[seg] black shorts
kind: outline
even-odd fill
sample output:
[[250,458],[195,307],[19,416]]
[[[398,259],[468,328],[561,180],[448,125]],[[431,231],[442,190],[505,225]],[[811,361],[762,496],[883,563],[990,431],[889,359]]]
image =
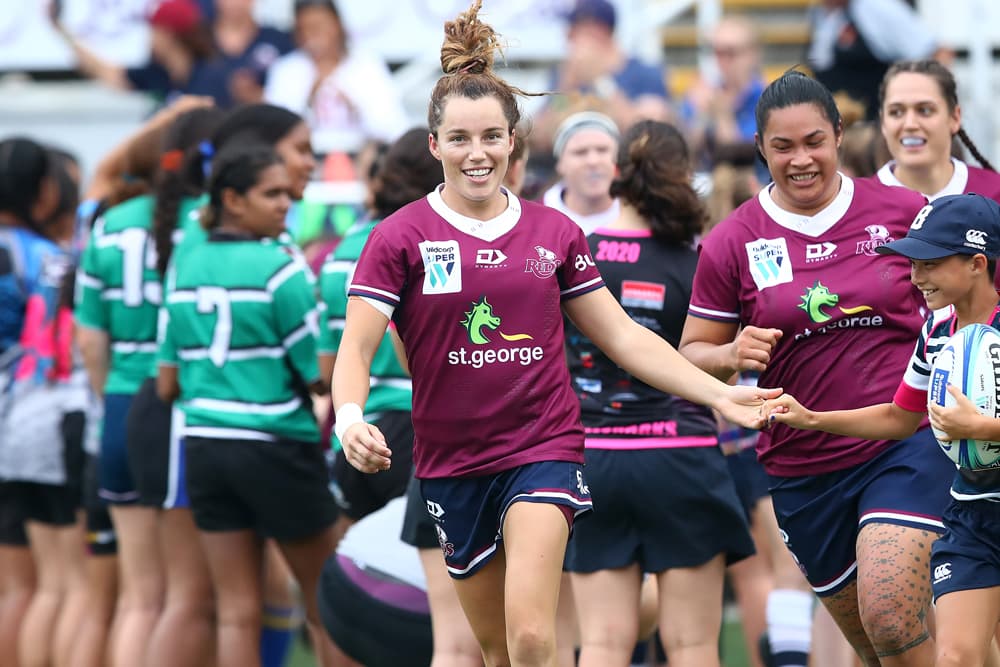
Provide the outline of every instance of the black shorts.
[[185,473],[194,520],[200,530],[210,532],[252,530],[263,536],[283,541],[293,541],[313,536],[332,524],[337,515],[337,508],[329,488],[326,463],[319,444],[282,439],[274,442],[214,439],[185,436]]
[[428,513],[425,501],[420,490],[420,481],[412,477],[407,489],[407,501],[400,538],[405,543],[420,549],[439,549],[440,545],[434,521]]
[[24,509],[18,498],[12,482],[0,482],[0,545],[11,547],[27,547],[28,539],[24,524],[25,518],[23,513]]
[[392,464],[390,470],[373,474],[360,472],[347,461],[342,451],[337,452],[333,467],[333,477],[335,498],[342,513],[356,521],[381,508],[390,500],[405,494],[412,471],[412,452],[414,435],[410,411],[384,411],[372,422],[383,434],[392,452]]
[[156,392],[155,379],[149,378],[143,382],[133,399],[126,419],[126,444],[129,469],[138,494],[138,504],[162,509],[166,498],[170,457],[172,407],[160,400]]
[[4,504],[10,506],[23,522],[31,521],[59,527],[73,525],[76,521],[76,511],[79,506],[79,492],[65,485],[58,485],[19,481],[8,481],[3,484],[6,489]]
[[624,567],[636,562],[644,572],[657,573],[670,569],[697,567],[721,553],[729,564],[753,554],[754,548],[745,515],[739,501],[723,454],[717,446],[624,450],[588,448],[586,452],[586,474],[595,509],[588,518],[576,525],[568,545],[565,569],[571,572],[585,573]]
[[85,461],[83,479],[83,505],[86,517],[86,543],[88,553],[93,556],[110,556],[117,554],[117,542],[116,535],[107,505],[99,496],[98,465],[97,456],[85,455]]
[[72,411],[64,414],[62,419],[61,428],[64,444],[64,462],[66,474],[66,485],[75,500],[75,509],[83,508],[83,483],[85,463],[85,455],[83,447],[87,417],[85,411]]
[[425,592],[369,569],[363,569],[345,556],[334,554],[328,558],[321,576],[319,590],[319,606],[322,620],[328,634],[347,655],[368,667],[397,667],[401,665],[427,665],[431,662],[433,651],[430,614]]

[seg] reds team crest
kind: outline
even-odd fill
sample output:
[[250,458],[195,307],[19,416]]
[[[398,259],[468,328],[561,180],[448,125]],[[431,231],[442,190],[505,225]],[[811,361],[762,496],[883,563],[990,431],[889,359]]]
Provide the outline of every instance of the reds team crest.
[[526,259],[526,265],[525,272],[529,272],[537,277],[545,279],[549,278],[554,274],[558,267],[562,262],[553,251],[547,249],[540,245],[535,245],[534,249],[538,255],[537,259],[533,258]]

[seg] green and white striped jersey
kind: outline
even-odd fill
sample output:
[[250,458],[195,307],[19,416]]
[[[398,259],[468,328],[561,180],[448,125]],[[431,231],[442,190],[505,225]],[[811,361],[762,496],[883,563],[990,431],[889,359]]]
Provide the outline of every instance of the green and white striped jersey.
[[319,333],[319,312],[312,277],[307,266],[289,249],[270,240],[255,241],[214,233],[208,241],[188,248],[174,269],[173,288],[167,295],[165,326],[159,353],[160,365],[177,365],[181,392],[179,403],[186,416],[185,435],[227,439],[272,440],[283,438],[314,442],[320,438],[306,386],[318,379],[317,340]]
[[[325,262],[320,277],[320,295],[326,306],[325,321],[321,329],[320,352],[337,353],[344,330],[348,297],[347,291],[358,260],[368,238],[378,221],[359,223],[352,227]],[[373,356],[370,374],[370,393],[365,408],[368,415],[387,410],[411,410],[412,400],[412,384],[409,376],[398,362],[388,331]]]
[[110,340],[109,372],[105,392],[113,394],[134,394],[154,363],[156,350],[157,310],[162,298],[162,288],[156,269],[156,251],[151,235],[154,200],[151,196],[141,196],[109,209],[96,222],[82,257],[77,279],[75,317],[79,325],[107,332]]

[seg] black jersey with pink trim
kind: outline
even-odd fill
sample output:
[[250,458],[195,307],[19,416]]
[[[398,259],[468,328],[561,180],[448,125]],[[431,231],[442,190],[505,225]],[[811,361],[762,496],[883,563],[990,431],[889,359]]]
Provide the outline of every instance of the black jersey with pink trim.
[[[767,187],[735,211],[703,240],[689,311],[691,316],[738,324],[781,329],[783,333],[759,382],[762,387],[781,387],[813,410],[851,409],[891,401],[927,310],[921,294],[909,281],[909,260],[897,255],[879,256],[874,248],[905,235],[913,219],[925,203],[924,196],[904,188],[886,187],[869,179],[844,178],[839,195],[823,210],[809,217],[783,211],[774,202]],[[768,473],[781,476],[811,475],[843,469],[870,459],[889,445],[887,441],[864,441],[837,435],[796,430],[777,423],[758,438],[758,455]]]
[[[707,446],[718,445],[716,421],[709,409],[653,388],[622,369],[574,326],[567,323],[567,348],[570,373],[580,402],[587,448],[626,449]],[[679,344],[697,261],[697,252],[690,246],[664,243],[653,238],[649,230],[598,229],[587,237],[589,247],[607,287],[633,320],[654,332],[675,347]]]
[[508,195],[508,208],[498,217],[487,221],[473,220],[450,210],[436,191],[387,218],[374,229],[359,260],[348,294],[378,301],[388,305],[406,349],[413,378],[414,463],[418,478],[475,476],[495,473],[528,463],[549,460],[583,462],[583,436],[578,401],[571,388],[565,359],[562,301],[604,287],[582,232],[569,218],[552,209]]

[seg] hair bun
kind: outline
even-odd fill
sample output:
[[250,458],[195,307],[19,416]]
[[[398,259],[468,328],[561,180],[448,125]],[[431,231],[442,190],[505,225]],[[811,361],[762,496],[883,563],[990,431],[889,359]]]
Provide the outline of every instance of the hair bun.
[[482,0],[475,0],[468,10],[459,15],[455,20],[446,22],[444,30],[445,36],[440,55],[442,69],[445,74],[482,74],[491,70],[494,62],[494,52],[501,48],[498,36],[491,26],[479,20],[478,13],[482,5]]

